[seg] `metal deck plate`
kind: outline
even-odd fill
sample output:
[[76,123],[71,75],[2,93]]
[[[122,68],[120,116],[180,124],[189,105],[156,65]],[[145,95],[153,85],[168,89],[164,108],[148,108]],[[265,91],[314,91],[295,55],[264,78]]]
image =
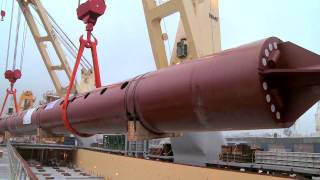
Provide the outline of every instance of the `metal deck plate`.
[[42,167],[40,171],[35,167],[31,167],[31,168],[34,173],[39,179],[40,180],[47,180],[51,178],[54,180],[105,180],[103,179],[105,178],[101,177],[90,175],[78,169],[73,169],[66,167],[52,168],[54,167]]

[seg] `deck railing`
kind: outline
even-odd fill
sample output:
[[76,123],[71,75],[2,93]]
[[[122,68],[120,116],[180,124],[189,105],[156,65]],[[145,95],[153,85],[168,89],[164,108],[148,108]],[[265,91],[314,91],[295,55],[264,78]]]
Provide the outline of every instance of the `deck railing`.
[[11,179],[14,180],[38,180],[38,179],[29,167],[29,166],[27,163],[20,155],[13,146],[9,143],[7,143],[8,156],[9,158],[11,173]]

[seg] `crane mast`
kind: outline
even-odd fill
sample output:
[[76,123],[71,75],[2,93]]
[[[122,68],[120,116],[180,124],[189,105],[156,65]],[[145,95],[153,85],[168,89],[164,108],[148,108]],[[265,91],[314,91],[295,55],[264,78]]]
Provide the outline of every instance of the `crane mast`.
[[[219,11],[218,0],[170,0],[161,4],[157,4],[155,0],[142,0],[149,34],[150,41],[157,69],[165,68],[170,65],[181,63],[182,61],[195,59],[221,51],[221,37],[220,32]],[[176,13],[180,13],[180,20],[175,40],[175,44],[173,48],[170,60],[166,53],[165,41],[167,40],[168,35],[162,31],[161,22],[167,17]]]

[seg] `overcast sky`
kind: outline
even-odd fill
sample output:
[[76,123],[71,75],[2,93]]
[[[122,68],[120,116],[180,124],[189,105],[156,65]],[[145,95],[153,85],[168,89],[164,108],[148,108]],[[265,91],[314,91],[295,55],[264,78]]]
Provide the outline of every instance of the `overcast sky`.
[[[276,36],[285,41],[291,41],[312,51],[320,54],[320,0],[245,0],[220,0],[220,14],[222,38],[222,46],[224,50],[236,46],[272,36]],[[141,0],[106,0],[108,7],[106,14],[98,20],[94,33],[99,40],[98,51],[101,66],[102,78],[104,84],[120,81],[155,69],[154,63],[144,16]],[[16,86],[19,92],[23,90],[32,90],[37,96],[39,101],[43,92],[54,88],[39,53],[29,31],[27,39],[26,52],[23,67],[23,74],[22,79],[17,82]],[[78,38],[84,31],[85,27],[82,22],[77,19],[75,10],[79,0],[42,0],[44,6],[51,14],[73,41],[78,45]],[[10,19],[9,15],[12,1],[8,0],[7,7],[7,16],[4,22],[0,22],[0,72],[4,71],[5,67],[5,60],[8,37],[8,31]],[[314,116],[316,108],[315,106],[299,120],[297,125],[299,132],[308,134],[314,131]],[[175,17],[167,20],[167,27],[171,42],[174,42],[174,34],[177,22]],[[1,75],[0,78],[0,91],[4,93],[8,83]],[[15,23],[13,27],[15,33]],[[3,94],[0,99],[2,101]]]

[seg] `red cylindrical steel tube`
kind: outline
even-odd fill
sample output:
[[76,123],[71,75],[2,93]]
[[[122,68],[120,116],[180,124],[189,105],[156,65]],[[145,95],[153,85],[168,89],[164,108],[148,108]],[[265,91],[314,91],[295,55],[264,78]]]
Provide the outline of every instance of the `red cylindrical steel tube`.
[[[88,93],[77,96],[71,99],[68,108],[69,119],[73,127],[81,132],[90,134],[99,133],[123,133],[127,132],[128,121],[139,121],[149,131],[155,133],[166,133],[196,131],[211,131],[280,128],[289,127],[320,98],[320,60],[319,56],[289,42],[282,42],[276,38],[269,38],[264,40],[229,50],[194,61],[190,61],[161,70],[145,74],[124,82],[100,88]],[[62,99],[41,107],[7,117],[0,120],[0,132],[6,130],[14,134],[28,134],[35,133],[38,127],[55,134],[67,134],[61,116],[61,109]],[[275,51],[279,53],[276,61],[274,56],[269,55]],[[276,62],[271,66],[267,65],[270,60]]]

